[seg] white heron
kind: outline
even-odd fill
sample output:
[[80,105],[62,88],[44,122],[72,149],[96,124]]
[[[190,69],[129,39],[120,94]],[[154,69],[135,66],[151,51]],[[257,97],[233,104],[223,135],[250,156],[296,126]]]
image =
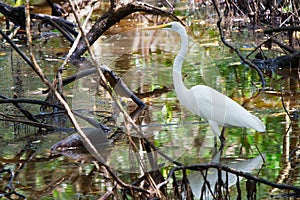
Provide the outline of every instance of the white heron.
[[175,89],[177,97],[182,105],[189,109],[192,113],[197,115],[206,120],[209,124],[213,131],[217,136],[221,136],[220,126],[231,127],[241,127],[252,128],[259,132],[265,132],[265,126],[260,119],[253,115],[240,105],[225,95],[208,86],[204,85],[196,85],[189,89],[185,87],[184,82],[183,84],[181,69],[182,71],[182,65],[185,57],[188,52],[188,36],[186,31],[184,27],[178,22],[172,22],[162,25],[145,28],[148,29],[156,29],[160,28],[168,30],[174,31],[180,35],[181,40],[181,44],[179,52],[176,57],[173,64],[173,82]]

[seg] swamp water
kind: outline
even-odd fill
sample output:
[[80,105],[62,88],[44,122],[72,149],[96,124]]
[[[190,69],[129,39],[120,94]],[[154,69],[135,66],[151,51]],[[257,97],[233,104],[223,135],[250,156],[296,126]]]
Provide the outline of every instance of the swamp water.
[[[229,128],[225,131],[226,143],[222,154],[214,148],[214,137],[207,123],[191,113],[179,104],[172,87],[172,63],[179,48],[179,37],[176,33],[161,30],[157,31],[139,30],[145,22],[136,16],[125,20],[111,30],[118,32],[112,35],[103,35],[92,47],[96,61],[109,67],[135,92],[141,94],[166,87],[167,91],[143,99],[147,106],[141,119],[140,125],[144,135],[166,154],[179,162],[188,165],[211,162],[220,162],[237,169],[250,171],[269,181],[284,182],[293,185],[298,185],[298,169],[295,158],[294,163],[289,162],[291,152],[297,153],[299,127],[297,121],[291,122],[282,105],[282,97],[286,109],[290,111],[298,110],[298,80],[293,78],[283,79],[278,76],[266,77],[267,90],[259,92],[260,80],[256,72],[241,64],[237,56],[221,43],[214,19],[204,20],[191,16],[188,20],[190,40],[189,53],[183,66],[184,82],[188,88],[198,84],[208,85],[229,96],[261,119],[266,126],[266,133],[256,133],[253,129]],[[89,162],[81,161],[82,157],[71,155],[58,156],[50,154],[51,146],[73,133],[68,129],[46,133],[20,123],[0,122],[0,166],[12,169],[15,173],[14,186],[18,192],[30,198],[45,199],[95,199],[114,186]],[[11,98],[15,93],[20,97],[44,100],[46,96],[41,92],[45,87],[34,73],[14,51],[3,43],[0,60],[0,94]],[[88,109],[97,112],[97,119],[113,127],[117,126],[126,129],[122,124],[124,117],[118,110],[107,92],[102,87],[97,87],[93,78],[86,77],[65,88],[65,94],[74,109]],[[68,42],[58,37],[35,42],[37,60],[48,77],[52,78],[63,59],[62,54],[67,52]],[[130,181],[140,169],[128,159],[128,146],[126,142],[111,145],[107,163],[120,171],[120,178],[126,182]],[[246,29],[233,29],[227,39],[236,44],[243,44],[240,48],[244,54],[249,53],[262,37],[259,33],[252,34]],[[257,199],[269,198],[271,188],[262,184],[257,186]],[[12,104],[0,104],[1,113],[10,113],[12,117],[19,114]],[[129,98],[121,97],[121,102],[128,111],[135,105]],[[168,161],[158,157],[158,167],[174,166]],[[189,174],[192,187],[199,187],[196,182],[198,174]],[[70,66],[64,71],[63,76],[67,77],[78,70]],[[39,109],[35,106],[27,108],[34,113],[39,113]],[[167,168],[162,168],[163,176],[168,174]],[[60,122],[70,128],[69,122]],[[233,198],[236,189],[232,188]],[[264,155],[264,164],[260,154]],[[211,172],[213,180],[214,172]]]

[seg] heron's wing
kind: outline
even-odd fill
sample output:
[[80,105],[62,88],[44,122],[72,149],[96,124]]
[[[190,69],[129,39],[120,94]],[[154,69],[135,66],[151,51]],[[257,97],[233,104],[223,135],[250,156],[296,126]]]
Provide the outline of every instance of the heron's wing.
[[226,100],[226,111],[225,126],[232,126],[243,127],[252,128],[258,131],[259,132],[265,132],[265,126],[259,118],[253,115],[243,107],[239,104],[230,98],[224,95]]
[[191,88],[192,93],[197,103],[196,108],[197,106],[197,110],[196,114],[208,121],[212,121],[222,126],[225,124],[226,108],[226,96],[207,86],[203,85],[198,85]]
[[[207,86],[203,85],[198,85],[191,88],[192,93],[197,103],[197,114],[201,117],[208,121],[213,129],[215,128],[214,122],[220,126],[227,126],[246,127],[250,127],[260,132],[265,132],[265,126],[258,118],[253,115],[240,105],[225,95]],[[214,123],[209,122],[213,120]]]

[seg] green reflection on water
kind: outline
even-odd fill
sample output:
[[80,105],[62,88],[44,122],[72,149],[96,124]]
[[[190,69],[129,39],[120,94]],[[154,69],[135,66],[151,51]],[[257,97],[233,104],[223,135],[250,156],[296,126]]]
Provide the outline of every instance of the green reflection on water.
[[[260,83],[257,73],[240,63],[238,57],[222,45],[219,39],[217,30],[213,27],[207,28],[192,22],[191,27],[190,50],[183,67],[183,74],[187,75],[184,82],[188,88],[198,84],[206,84],[222,92],[241,104],[245,103],[245,107],[256,115],[260,117],[267,127],[267,133],[259,134],[250,129],[228,128],[225,134],[227,141],[223,154],[224,158],[251,158],[259,155],[259,151],[266,153],[266,163],[261,172],[261,177],[274,181],[279,173],[281,165],[282,141],[286,128],[285,114],[276,117],[270,114],[282,112],[279,96],[271,96],[262,92],[259,97],[246,101],[258,92],[254,85]],[[99,41],[98,47],[94,49],[97,61],[106,64],[122,77],[129,87],[136,92],[146,92],[166,86],[172,89],[172,77],[171,73],[173,60],[178,50],[179,39],[177,35],[166,31],[162,31],[145,33],[133,30],[125,33],[121,33],[106,40]],[[154,135],[154,142],[158,147],[167,149],[166,152],[175,159],[186,164],[194,164],[208,162],[212,160],[214,137],[207,135],[211,130],[204,121],[193,115],[180,105],[173,91],[148,100],[150,122],[144,125],[158,125],[153,129],[145,130],[145,133],[150,133]],[[34,195],[36,191],[42,190],[48,185],[62,176],[67,180],[44,199],[68,199],[83,196],[87,198],[105,192],[105,186],[100,180],[103,174],[97,174],[90,182],[95,185],[88,190],[81,189],[83,182],[73,182],[72,176],[80,177],[75,172],[80,170],[86,166],[93,167],[88,163],[83,164],[65,157],[35,164],[26,164],[23,169],[19,169],[20,173],[18,179],[21,184],[16,186],[27,195]],[[27,135],[32,137],[37,133],[36,129],[23,133],[18,134],[14,132],[13,124],[7,123],[2,123],[0,128],[1,132],[1,142],[2,146],[1,157],[12,158],[28,144],[32,144],[31,140],[27,140]],[[55,69],[61,64],[61,60],[57,61],[52,61],[50,65],[47,59],[57,57],[56,53],[62,53],[61,44],[65,42],[59,38],[54,38],[46,44],[47,52],[41,47],[37,54],[40,64],[50,78],[53,78]],[[16,55],[6,48],[6,56],[1,57],[1,65],[0,82],[1,94],[12,97],[16,87],[16,77],[12,72],[10,60],[11,53],[14,60],[20,60]],[[21,72],[23,92],[24,97],[33,97],[39,99],[44,99],[45,95],[39,94],[34,96],[29,92],[36,91],[40,87],[44,87],[34,73],[23,63],[13,64],[14,69],[19,68]],[[65,137],[59,133],[41,135],[41,145],[32,145],[32,149],[37,149],[37,156],[49,156],[45,152],[56,142]],[[106,106],[111,106],[111,100],[106,93],[98,95]],[[232,41],[241,42],[247,42],[249,34],[243,34],[241,38],[233,38]],[[13,113],[17,111],[11,106],[6,107],[1,106],[1,112],[9,110]],[[70,75],[77,70],[72,69],[64,72],[64,76]],[[124,162],[116,163],[125,168],[129,166],[124,158]],[[136,48],[133,44],[136,38],[141,41]],[[174,149],[166,147],[182,148],[179,154]],[[72,88],[66,88],[66,93],[72,94]],[[33,107],[32,112],[39,113],[39,108]],[[267,192],[269,188],[261,186],[263,193]],[[232,37],[240,37],[242,34],[234,33]],[[274,89],[280,89],[278,85],[274,84]],[[88,173],[92,170],[88,168],[84,171]],[[131,175],[123,175],[129,180]],[[272,81],[267,77],[267,84]],[[147,39],[155,41],[150,43]],[[110,109],[105,106],[105,111]],[[205,140],[207,146],[203,146]],[[110,43],[116,42],[115,46]],[[255,40],[248,43],[253,44]],[[50,51],[50,47],[55,49]],[[118,162],[117,158],[113,161]]]

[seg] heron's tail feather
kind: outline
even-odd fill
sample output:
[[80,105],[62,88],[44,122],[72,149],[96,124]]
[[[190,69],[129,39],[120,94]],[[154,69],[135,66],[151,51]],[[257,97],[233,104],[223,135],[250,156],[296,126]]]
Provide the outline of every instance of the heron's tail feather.
[[252,117],[250,121],[249,120],[249,124],[252,124],[249,126],[259,132],[265,132],[266,130],[266,128],[262,121],[257,117],[253,115],[251,115]]

